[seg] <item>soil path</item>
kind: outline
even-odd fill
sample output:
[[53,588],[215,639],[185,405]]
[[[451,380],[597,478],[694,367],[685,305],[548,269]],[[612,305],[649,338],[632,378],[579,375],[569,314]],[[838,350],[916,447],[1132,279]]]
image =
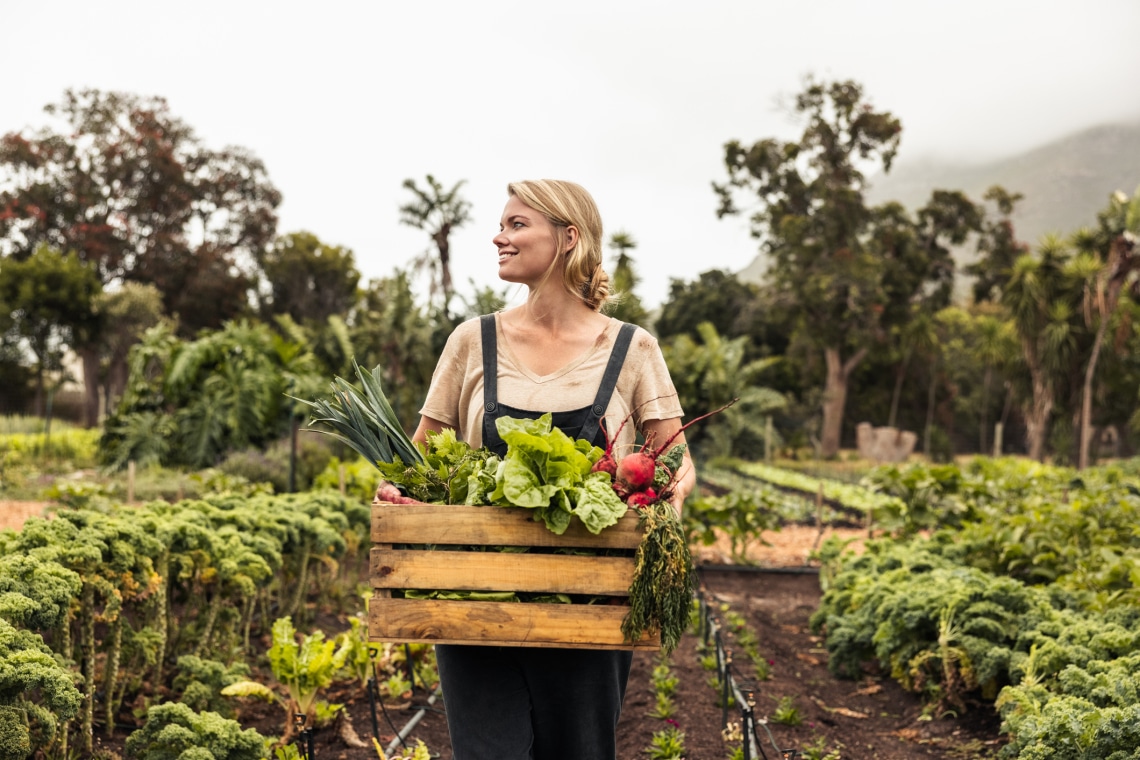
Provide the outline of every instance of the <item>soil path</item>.
[[0,530],[9,529],[20,530],[27,519],[33,516],[43,516],[44,510],[50,502],[34,501],[22,501],[0,500]]
[[[756,680],[746,662],[736,664],[734,676],[743,687],[754,690],[757,716],[768,718],[768,734],[761,729],[765,759],[782,757],[775,750],[823,749],[816,757],[838,750],[840,760],[912,760],[919,758],[962,760],[994,757],[1000,745],[997,719],[991,707],[979,704],[964,716],[927,720],[919,697],[902,690],[894,681],[870,668],[861,682],[837,679],[826,670],[827,654],[820,639],[809,631],[808,620],[821,598],[817,576],[812,573],[726,570],[707,567],[701,570],[706,597],[743,615],[759,637],[761,653],[771,662],[769,680]],[[732,748],[722,737],[722,711],[712,684],[714,673],[702,667],[700,641],[690,633],[669,659],[670,670],[678,680],[673,721],[685,733],[686,760],[725,760]],[[618,760],[645,760],[654,733],[667,728],[668,722],[649,715],[656,705],[650,678],[659,658],[652,653],[636,652],[618,732]],[[446,724],[444,699],[429,707],[408,738],[409,747],[421,738],[436,758],[452,760]],[[317,739],[316,756],[345,760],[362,760],[376,756],[373,750],[349,749],[324,731]],[[391,726],[380,716],[381,743],[394,741],[394,726],[403,727],[425,701],[426,695],[417,694],[414,706],[391,714]],[[349,697],[353,723],[363,737],[370,731],[371,717],[366,700]],[[773,721],[776,706],[786,696],[799,714],[800,725],[783,725]],[[272,734],[274,716],[261,730]],[[739,713],[732,707],[728,721],[739,720]]]

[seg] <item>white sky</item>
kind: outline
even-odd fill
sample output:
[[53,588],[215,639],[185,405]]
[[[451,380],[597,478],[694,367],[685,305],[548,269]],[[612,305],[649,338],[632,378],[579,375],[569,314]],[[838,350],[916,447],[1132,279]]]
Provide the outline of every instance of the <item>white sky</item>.
[[723,179],[722,144],[796,134],[779,100],[797,92],[804,75],[860,81],[876,107],[891,109],[904,125],[901,159],[930,155],[950,159],[981,159],[1016,152],[1092,124],[1140,118],[1140,3],[1136,0],[782,0],[710,0],[672,3],[581,0],[558,3],[483,1],[427,2],[142,2],[7,2],[0,15],[0,133],[47,124],[42,106],[59,100],[65,88],[89,87],[163,96],[208,146],[243,145],[260,157],[283,196],[279,231],[311,230],[326,242],[350,247],[365,278],[387,275],[427,248],[427,235],[399,224],[397,207],[408,198],[401,181],[432,173],[447,186],[463,178],[474,219],[453,237],[453,274],[461,291],[469,280],[498,286],[493,238],[510,180],[551,176],[578,181],[595,194],[609,233],[624,228],[638,241],[639,296],[652,305],[665,299],[670,278],[690,279],[709,268],[743,269],[757,253],[743,219],[716,220],[710,182]]

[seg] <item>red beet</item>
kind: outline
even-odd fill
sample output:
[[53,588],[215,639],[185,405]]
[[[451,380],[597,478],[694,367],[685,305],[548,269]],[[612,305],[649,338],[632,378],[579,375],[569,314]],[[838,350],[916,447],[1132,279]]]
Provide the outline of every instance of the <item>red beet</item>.
[[638,492],[643,491],[653,483],[656,467],[656,462],[653,455],[642,450],[625,456],[617,465],[616,474],[616,481],[623,483],[629,492]]
[[658,496],[651,487],[643,491],[635,492],[628,497],[626,501],[628,506],[643,509],[647,507],[656,501]]

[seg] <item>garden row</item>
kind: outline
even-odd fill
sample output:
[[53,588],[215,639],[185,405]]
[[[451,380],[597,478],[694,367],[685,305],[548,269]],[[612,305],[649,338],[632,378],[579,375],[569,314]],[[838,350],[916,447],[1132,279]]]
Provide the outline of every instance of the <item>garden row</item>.
[[[867,662],[876,661],[906,688],[925,695],[932,716],[995,704],[1011,741],[1003,751],[1022,760],[1124,760],[1140,758],[1140,531],[1140,495],[1134,475],[1114,466],[1080,472],[1013,460],[978,459],[968,466],[879,468],[866,481],[905,503],[908,520],[900,524],[894,538],[870,542],[862,556],[841,555],[835,544],[821,576],[826,594],[811,624],[826,635],[832,672],[858,678]],[[928,538],[917,535],[917,528],[932,528]]]
[[[361,621],[330,641],[319,631],[297,642],[292,625],[309,625],[315,612],[309,600],[319,598],[327,612],[361,612],[360,581],[367,556],[370,509],[329,490],[292,496],[232,493],[174,503],[156,502],[137,507],[112,506],[101,509],[60,508],[51,520],[32,518],[21,531],[0,533],[0,758],[22,758],[39,749],[48,757],[68,757],[69,743],[89,757],[98,727],[110,736],[117,726],[147,722],[128,742],[138,758],[175,749],[151,743],[156,736],[178,736],[187,747],[213,745],[216,757],[264,757],[265,741],[223,716],[233,714],[233,702],[220,695],[221,688],[251,679],[251,665],[261,665],[268,646],[268,668],[261,668],[264,678],[311,714],[316,711],[315,692],[336,678],[365,681],[373,669]],[[373,650],[391,674],[402,653]],[[384,690],[396,696],[405,689],[392,680]],[[235,693],[270,695],[253,687]],[[167,723],[182,726],[176,732],[162,732]],[[426,684],[434,677],[422,672],[417,677]]]

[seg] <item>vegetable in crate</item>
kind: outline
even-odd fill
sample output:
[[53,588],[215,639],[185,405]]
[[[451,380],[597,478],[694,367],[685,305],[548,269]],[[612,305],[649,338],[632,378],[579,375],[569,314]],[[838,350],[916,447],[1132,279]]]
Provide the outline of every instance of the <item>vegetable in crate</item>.
[[381,388],[379,366],[369,374],[354,364],[365,391],[363,395],[340,377],[333,382],[334,401],[307,402],[316,412],[312,421],[332,426],[335,436],[373,462],[387,479],[378,496],[394,503],[417,501],[427,503],[506,506],[535,509],[535,517],[556,534],[564,533],[575,513],[593,534],[617,522],[629,506],[638,506],[645,536],[635,555],[635,576],[630,589],[630,611],[621,627],[628,641],[637,641],[645,631],[660,631],[664,650],[673,650],[687,625],[694,582],[692,560],[677,513],[669,501],[686,446],[670,446],[675,436],[657,448],[649,441],[635,455],[635,463],[650,473],[649,478],[625,474],[621,481],[612,479],[612,441],[605,451],[584,440],[574,440],[553,425],[550,413],[535,419],[498,418],[495,425],[508,450],[503,460],[485,448],[474,449],[457,438],[453,429],[429,434],[422,449],[407,438]]

